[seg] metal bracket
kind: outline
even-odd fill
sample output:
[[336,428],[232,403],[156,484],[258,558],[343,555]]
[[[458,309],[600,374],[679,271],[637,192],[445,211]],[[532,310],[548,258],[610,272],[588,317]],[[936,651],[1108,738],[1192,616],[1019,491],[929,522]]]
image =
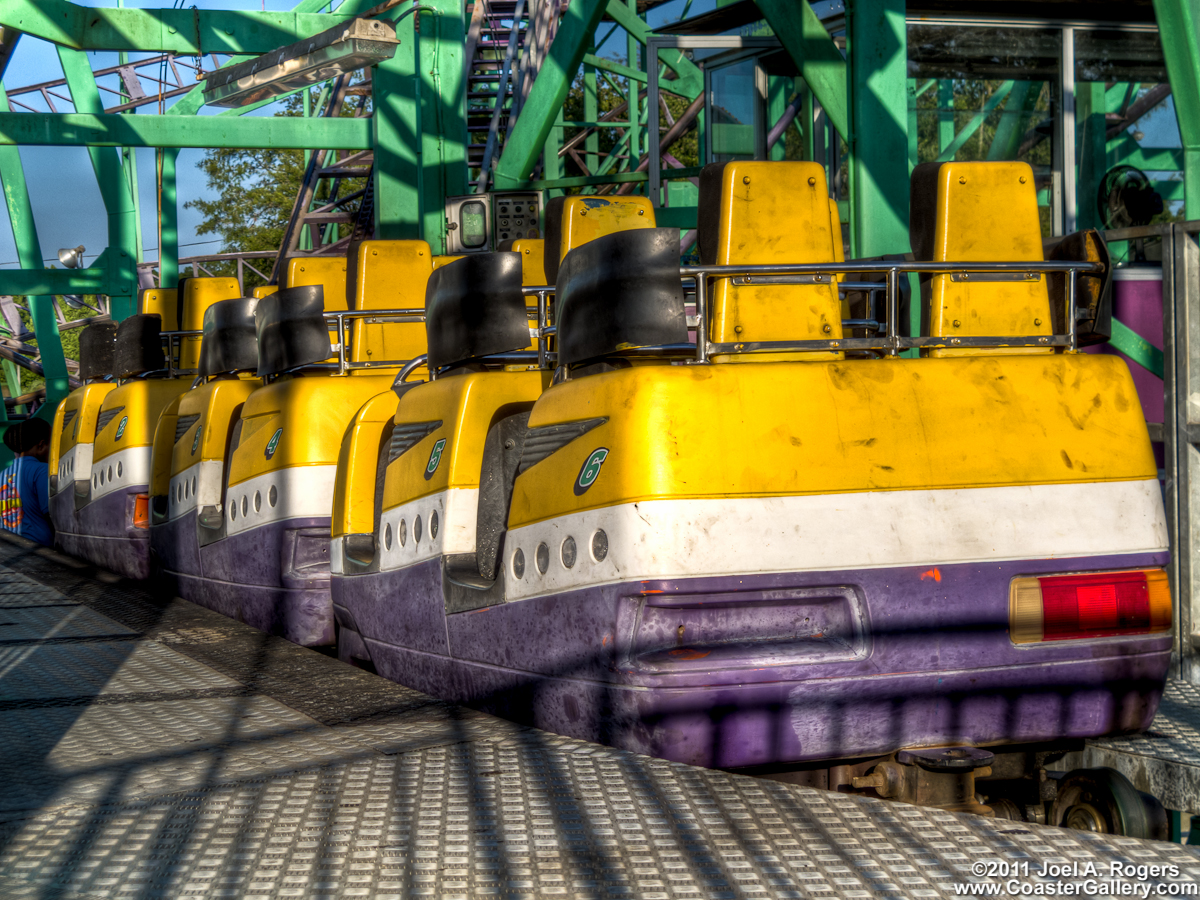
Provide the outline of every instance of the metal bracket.
[[957,272],[950,275],[952,282],[1037,282],[1041,280],[1041,274],[1036,272],[1011,272],[975,273]]

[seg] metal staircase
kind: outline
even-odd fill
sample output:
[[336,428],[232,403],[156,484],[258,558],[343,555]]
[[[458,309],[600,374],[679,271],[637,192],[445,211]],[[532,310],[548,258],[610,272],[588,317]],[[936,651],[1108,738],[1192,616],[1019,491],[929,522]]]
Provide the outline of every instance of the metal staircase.
[[557,30],[562,11],[559,0],[473,0],[466,49],[468,64],[467,91],[468,163],[478,192],[486,191],[493,167],[518,117]]
[[[365,207],[371,207],[373,153],[369,150],[354,152],[318,150],[311,153],[281,244],[271,281],[277,284],[286,258],[299,255],[328,256],[344,254],[351,239],[371,236],[361,233],[364,222],[370,222],[370,217],[361,214]],[[342,76],[335,81],[318,113],[322,117],[340,116],[350,94],[364,94],[370,91],[370,81],[351,86],[349,76]],[[344,193],[347,179],[365,179],[365,186]],[[339,238],[337,227],[341,224],[353,224],[354,234]],[[316,203],[322,183],[329,183],[329,191]],[[360,201],[358,215],[348,207],[355,201]],[[359,108],[358,115],[365,115],[365,108]]]

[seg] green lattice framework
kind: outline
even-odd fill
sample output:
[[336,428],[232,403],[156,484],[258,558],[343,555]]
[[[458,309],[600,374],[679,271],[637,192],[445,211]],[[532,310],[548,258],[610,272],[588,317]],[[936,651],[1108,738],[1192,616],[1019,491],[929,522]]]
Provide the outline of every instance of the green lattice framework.
[[[123,147],[165,147],[161,189],[164,196],[160,276],[171,284],[178,268],[174,164],[178,148],[373,149],[376,235],[387,238],[423,238],[442,251],[444,197],[468,192],[464,0],[421,0],[421,13],[399,21],[400,50],[372,74],[374,115],[369,119],[327,118],[302,119],[242,116],[248,109],[200,116],[201,88],[197,86],[161,114],[105,114],[86,50],[230,55],[229,62],[240,61],[317,33],[374,5],[379,0],[344,0],[331,13],[329,0],[301,0],[291,12],[89,8],[63,0],[0,0],[0,74],[20,33],[56,44],[76,113],[10,113],[0,86],[0,177],[22,269],[0,273],[0,293],[28,295],[47,382],[47,411],[70,389],[50,297],[68,293],[108,294],[114,319],[135,311],[140,240],[132,168],[122,160]],[[854,255],[867,256],[908,251],[908,175],[915,158],[914,98],[934,85],[908,80],[905,8],[902,0],[847,0],[847,50],[843,54],[804,0],[756,0],[765,20],[797,65],[807,92],[806,111],[817,101],[849,149],[850,201],[844,204]],[[535,186],[549,191],[588,184],[646,181],[645,173],[633,171],[652,115],[636,97],[646,72],[596,57],[597,27],[605,17],[625,31],[631,60],[651,33],[632,0],[572,0],[495,168],[494,183],[499,190]],[[44,269],[18,150],[19,145],[87,145],[108,216],[108,247],[88,269]],[[1188,218],[1200,218],[1200,0],[1154,0],[1184,146],[1165,159],[1135,159],[1148,168],[1180,168]],[[557,151],[562,142],[564,99],[581,68],[585,77],[585,117],[594,122],[597,77],[624,78],[636,116],[626,114],[625,164],[605,159],[600,176],[563,179]],[[697,67],[678,54],[663,59],[674,72],[673,90],[694,98],[704,87]],[[1113,342],[1139,362],[1161,373],[1161,354],[1119,326]],[[1114,100],[1100,88],[1082,92],[1078,117],[1105,114]],[[947,158],[973,134],[989,111],[986,107],[955,136],[952,121],[941,145]],[[1025,104],[1028,87],[1008,82],[989,103]],[[680,210],[669,217],[671,225],[694,225],[694,211]],[[779,115],[788,98],[772,95],[769,115]],[[540,180],[529,181],[542,154],[546,162]],[[595,141],[590,137],[583,150],[597,160]],[[1015,137],[998,131],[993,148]]]

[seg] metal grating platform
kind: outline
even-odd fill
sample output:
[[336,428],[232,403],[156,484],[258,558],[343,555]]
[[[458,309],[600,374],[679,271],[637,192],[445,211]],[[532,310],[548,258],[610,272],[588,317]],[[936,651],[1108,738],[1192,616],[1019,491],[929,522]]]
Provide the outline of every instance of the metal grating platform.
[[178,600],[159,601],[136,586],[102,579],[62,558],[3,537],[0,550],[0,896],[37,898],[326,897],[802,898],[955,896],[976,861],[1092,862],[1107,872],[1111,861],[1179,866],[1177,881],[1200,887],[1200,855],[1187,847],[1094,835],[892,804],[673,764],[528,729],[429,698]]

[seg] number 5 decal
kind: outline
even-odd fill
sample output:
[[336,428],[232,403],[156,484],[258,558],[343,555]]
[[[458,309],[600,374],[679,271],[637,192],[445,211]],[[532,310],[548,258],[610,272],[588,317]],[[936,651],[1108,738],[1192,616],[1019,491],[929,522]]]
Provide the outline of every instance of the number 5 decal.
[[574,485],[574,492],[576,496],[581,495],[589,489],[596,480],[609,453],[608,448],[597,448],[586,459]]
[[446,439],[439,439],[433,447],[427,465],[424,476],[426,481],[430,480],[438,467],[446,443]]

